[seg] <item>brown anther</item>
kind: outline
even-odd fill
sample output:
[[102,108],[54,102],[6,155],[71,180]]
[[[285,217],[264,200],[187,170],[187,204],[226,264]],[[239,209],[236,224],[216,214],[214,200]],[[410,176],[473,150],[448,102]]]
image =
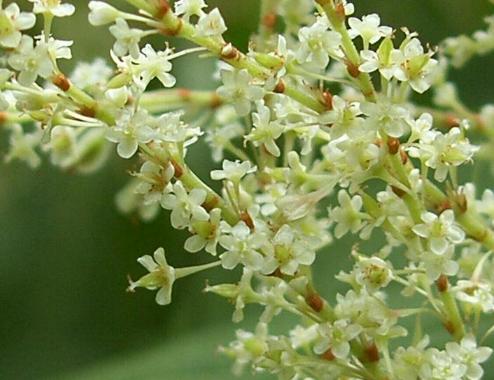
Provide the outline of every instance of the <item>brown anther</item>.
[[322,96],[324,104],[329,111],[331,111],[333,108],[333,95],[328,90],[324,90],[326,91],[323,91]]
[[256,229],[253,221],[250,215],[247,211],[243,211],[240,215],[240,219],[252,230]]
[[177,89],[178,96],[184,100],[189,100],[191,96],[191,90],[184,88],[181,88]]
[[329,349],[321,355],[321,358],[328,361],[332,361],[336,358],[334,354],[332,353],[331,349]]
[[78,113],[84,116],[93,118],[96,114],[96,110],[94,108],[90,107],[82,106],[78,111]]
[[223,100],[222,99],[217,93],[213,93],[210,104],[210,107],[213,108],[213,109],[218,107],[223,104]]
[[161,28],[160,30],[161,34],[168,36],[175,36],[179,34],[182,28],[183,24],[183,23],[182,19],[178,18],[175,26],[171,28]]
[[52,80],[52,83],[63,91],[66,92],[70,89],[71,85],[70,81],[69,80],[64,74],[60,73],[61,74],[57,74]]
[[408,156],[406,152],[402,150],[399,151],[401,159],[402,163],[402,164],[406,164],[408,161]]
[[174,168],[174,174],[175,178],[179,178],[184,174],[184,170],[175,160],[171,159],[170,162]]
[[0,112],[0,124],[1,124],[5,123],[8,119],[8,114],[5,112]]
[[356,78],[358,78],[360,74],[359,67],[351,62],[347,61],[346,66],[347,64],[347,70],[351,77]]
[[391,189],[395,195],[396,195],[400,198],[404,198],[403,197],[406,193],[405,191],[397,187],[392,185],[391,188]]
[[345,19],[346,16],[345,11],[344,5],[343,2],[338,2],[338,3],[335,8],[336,13],[339,17],[341,19]]
[[447,128],[451,128],[458,127],[460,124],[460,119],[459,119],[454,115],[447,115],[445,118],[445,123]]
[[380,356],[378,348],[375,342],[364,348],[365,355],[368,362],[377,362],[380,360]]
[[281,79],[276,85],[273,91],[276,93],[284,93],[286,88],[284,83]]
[[217,206],[219,202],[219,198],[216,196],[214,196],[209,199],[206,200],[202,205],[203,208],[208,212],[212,210]]
[[446,210],[451,209],[452,209],[452,205],[449,199],[446,199],[441,202],[441,203],[436,206],[436,210],[439,214]]
[[269,275],[270,276],[272,277],[283,278],[284,276],[280,269],[281,268],[277,268],[276,270]]
[[307,295],[305,299],[306,302],[314,311],[319,312],[323,309],[324,303],[323,299],[316,293],[312,293],[308,295]]
[[455,197],[455,203],[457,207],[461,213],[465,213],[467,211],[468,207],[468,201],[466,195],[463,193],[457,193]]
[[453,322],[448,320],[449,321],[445,321],[443,324],[447,331],[452,335],[454,335],[455,331],[455,327]]
[[166,14],[170,11],[171,7],[168,1],[169,0],[158,0],[157,9],[156,14],[155,12],[155,17],[159,19],[163,18]]
[[400,148],[400,143],[399,139],[391,137],[390,136],[387,142],[387,145],[389,153],[393,155],[397,154]]
[[264,16],[262,20],[262,24],[267,28],[272,29],[275,27],[277,20],[277,15],[275,12],[271,11],[272,12],[269,12],[265,15]]
[[377,139],[374,141],[374,145],[376,145],[378,147],[382,147],[383,144],[382,139]]
[[439,292],[442,293],[446,292],[448,290],[449,284],[448,277],[445,275],[443,274],[442,273],[436,281],[436,285]]
[[240,57],[240,53],[237,48],[236,48],[230,43],[226,43],[221,50],[220,54],[223,59],[234,60],[234,59],[238,59]]

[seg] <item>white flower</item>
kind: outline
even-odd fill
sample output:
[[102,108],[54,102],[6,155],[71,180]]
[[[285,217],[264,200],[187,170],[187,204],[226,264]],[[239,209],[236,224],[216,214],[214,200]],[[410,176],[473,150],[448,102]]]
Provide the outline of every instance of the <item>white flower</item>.
[[456,167],[471,160],[474,154],[478,151],[479,147],[472,145],[464,135],[463,131],[459,127],[451,128],[447,134],[436,131],[426,134],[426,140],[422,140],[421,143],[409,148],[410,156],[419,158],[429,167],[436,170],[434,176],[436,180],[441,182],[446,179],[450,167]]
[[421,366],[425,363],[426,359],[425,354],[425,350],[429,342],[429,338],[427,335],[419,341],[415,346],[411,346],[406,348],[402,347],[398,347],[394,353],[393,366],[396,378],[402,380],[415,380],[419,379],[419,374]]
[[219,10],[216,8],[207,14],[203,14],[200,18],[196,26],[196,31],[199,36],[206,37],[218,37],[222,35],[227,29],[223,19]]
[[131,29],[123,18],[118,18],[115,23],[109,29],[111,33],[116,39],[116,40],[113,46],[113,51],[116,55],[120,57],[125,56],[128,52],[133,59],[138,59],[140,55],[139,46],[140,39],[144,36],[144,32],[138,29]]
[[302,326],[298,325],[290,331],[290,339],[291,343],[295,349],[302,348],[306,347],[318,338],[319,334],[318,333],[318,324],[314,324],[306,328]]
[[494,311],[494,298],[492,290],[492,286],[487,282],[481,281],[459,280],[454,289],[457,297],[460,301],[468,303],[481,308],[484,313],[489,313]]
[[440,351],[434,347],[427,350],[425,355],[426,361],[420,368],[420,378],[430,380],[461,380],[466,373],[467,369],[466,365],[465,365],[454,358],[444,351]]
[[229,180],[235,183],[239,183],[242,178],[247,174],[255,172],[257,169],[257,167],[252,165],[250,161],[244,161],[242,162],[238,161],[234,161],[224,160],[222,165],[223,169],[221,170],[215,170],[211,171],[211,178],[214,180]]
[[9,162],[16,159],[26,162],[31,168],[35,168],[40,165],[41,161],[35,150],[40,144],[42,136],[42,130],[37,130],[30,133],[25,133],[19,124],[10,125],[11,132],[9,142],[10,142],[9,151],[5,157],[5,161]]
[[35,17],[32,13],[20,12],[19,6],[15,3],[11,3],[4,9],[0,9],[0,45],[6,48],[16,48],[21,41],[22,35],[21,31],[29,29],[33,27],[36,21]]
[[236,330],[236,337],[238,339],[231,343],[228,348],[220,347],[221,351],[234,358],[235,358],[235,363],[232,370],[235,375],[239,376],[242,372],[243,369],[248,363],[255,362],[262,359],[264,355],[268,353],[269,347],[266,341],[267,337],[267,326],[264,324],[259,324],[255,334],[242,330]]
[[349,320],[356,324],[360,325],[368,334],[384,336],[392,332],[396,335],[402,334],[402,329],[395,325],[397,321],[396,312],[389,308],[384,301],[382,293],[376,292],[370,295],[364,290],[357,294],[354,290],[349,290],[344,297],[337,293],[337,304],[334,310],[337,318]]
[[296,53],[296,57],[297,61],[303,64],[306,63],[314,64],[318,68],[323,69],[328,65],[330,56],[342,57],[342,53],[340,48],[341,40],[341,36],[336,32],[328,30],[328,24],[326,20],[320,17],[318,21],[311,26],[301,28],[299,32],[300,47]]
[[315,259],[315,253],[308,242],[297,237],[295,230],[288,225],[284,224],[277,232],[273,238],[269,250],[271,251],[264,265],[263,272],[267,274],[272,274],[278,267],[282,274],[294,275],[298,269],[300,265],[311,265]]
[[14,69],[20,72],[17,79],[21,85],[29,86],[40,76],[44,78],[48,77],[52,73],[53,67],[50,58],[47,45],[40,43],[34,47],[32,38],[24,34],[16,51],[9,56],[8,61],[9,65]]
[[251,102],[260,100],[264,95],[263,89],[257,86],[251,85],[252,78],[246,69],[240,70],[221,70],[221,77],[224,86],[219,87],[217,91],[220,96],[232,102],[239,116],[245,116],[251,111]]
[[166,305],[171,303],[172,288],[176,278],[175,268],[171,267],[166,260],[164,248],[158,248],[154,253],[152,258],[149,254],[138,258],[138,262],[147,269],[150,273],[142,277],[138,280],[134,282],[130,281],[129,291],[133,291],[138,287],[143,287],[151,290],[160,289],[156,295],[156,302],[160,305]]
[[[206,141],[210,145],[212,152],[212,157],[215,162],[221,161],[223,158],[223,153],[225,149],[227,149],[234,139],[242,136],[244,131],[243,126],[239,123],[235,121],[216,127],[213,125],[207,129],[206,134],[207,132]],[[232,113],[237,117],[237,115],[234,108],[232,106],[231,109]]]
[[219,240],[220,245],[227,251],[220,256],[222,262],[222,266],[226,269],[233,269],[240,263],[252,270],[259,270],[262,268],[264,261],[263,255],[258,250],[265,244],[263,235],[256,232],[252,232],[246,224],[242,220],[233,227],[225,226],[223,228],[226,235],[221,236]]
[[336,94],[332,100],[332,110],[321,116],[321,123],[325,124],[329,123],[334,124],[331,130],[331,136],[335,139],[346,133],[352,133],[351,129],[357,129],[359,134],[363,133],[363,128],[351,128],[362,119],[357,117],[362,114],[359,102],[348,102]]
[[368,218],[367,214],[360,212],[363,203],[362,199],[359,195],[355,195],[352,199],[345,190],[340,190],[338,194],[338,201],[340,206],[328,211],[329,211],[330,219],[337,223],[335,230],[335,234],[336,238],[340,238],[350,231],[354,233],[358,232],[363,226],[363,220]]
[[193,253],[198,252],[204,248],[206,252],[210,253],[211,255],[216,256],[217,246],[220,235],[221,210],[217,208],[210,211],[210,216],[208,221],[197,221],[193,222],[190,228],[190,232],[194,234],[185,241],[184,248],[188,251]]
[[29,0],[30,2],[34,3],[33,10],[34,13],[46,13],[51,14],[56,17],[63,17],[72,15],[75,11],[75,7],[71,4],[62,4],[61,0]]
[[161,200],[162,207],[171,211],[171,222],[173,227],[177,229],[183,229],[189,226],[190,222],[199,221],[207,221],[209,218],[209,214],[202,206],[206,199],[207,195],[206,190],[194,188],[188,193],[181,182],[177,181],[173,187],[173,193],[164,194]]
[[79,88],[90,91],[96,89],[100,89],[104,87],[113,73],[113,71],[106,62],[106,61],[100,58],[96,58],[93,62],[78,62],[76,65],[74,70],[70,76],[71,81]]
[[459,269],[459,265],[454,256],[454,246],[449,246],[443,254],[431,254],[427,251],[422,254],[421,257],[427,275],[431,280],[435,280],[442,274],[449,276],[453,276],[457,274]]
[[135,191],[143,196],[145,205],[159,203],[163,195],[171,191],[172,187],[170,182],[174,175],[174,167],[169,163],[164,167],[155,163],[147,160],[141,167],[140,172],[134,175],[139,178],[139,183],[136,188]]
[[399,138],[409,130],[409,120],[410,116],[408,111],[404,108],[394,104],[385,98],[379,98],[377,103],[366,102],[361,104],[361,108],[363,113],[368,116],[368,121],[377,127],[377,130],[383,129],[390,137]]
[[183,143],[184,147],[186,147],[197,141],[198,137],[202,135],[200,127],[195,127],[187,124],[181,120],[184,113],[183,111],[177,111],[175,112],[170,112],[160,115],[158,119],[153,123],[155,129],[154,132],[153,137],[155,141],[160,141],[178,143]]
[[76,133],[74,128],[58,125],[51,129],[49,143],[45,148],[51,152],[51,161],[54,165],[58,165],[61,167],[68,167],[72,162],[76,147]]
[[485,215],[490,216],[494,223],[494,193],[491,189],[486,189],[483,194],[481,200],[477,201],[477,208],[479,212]]
[[280,150],[274,141],[280,137],[284,130],[284,126],[277,121],[271,121],[271,114],[270,109],[260,102],[257,107],[257,113],[253,113],[252,118],[254,127],[249,134],[245,136],[245,139],[252,142],[256,146],[263,145],[270,154],[276,157],[280,156]]
[[156,52],[150,44],[146,44],[146,46],[142,49],[141,53],[137,59],[135,59],[133,68],[136,77],[138,77],[138,81],[145,89],[152,79],[157,78],[159,79],[163,86],[169,88],[174,86],[176,82],[175,77],[169,73],[171,71],[172,67],[168,57],[171,53],[171,49],[167,49],[164,51],[160,51]]
[[376,14],[372,14],[363,16],[362,20],[354,17],[350,17],[348,21],[350,28],[349,32],[351,37],[354,38],[357,36],[361,36],[364,42],[364,47],[367,49],[368,44],[373,44],[380,40],[383,37],[389,37],[392,33],[392,28],[387,26],[380,26],[380,17]]
[[399,62],[401,69],[395,72],[395,77],[401,81],[408,81],[413,90],[419,93],[425,92],[432,85],[430,78],[438,63],[435,59],[431,58],[433,52],[425,52],[420,42],[417,38],[411,38],[410,40],[402,44],[400,50],[393,50],[392,54],[394,62]]
[[413,142],[419,140],[422,142],[429,143],[435,138],[435,131],[431,131],[433,124],[433,118],[431,114],[427,113],[422,113],[419,118],[413,121],[409,121],[411,128],[411,134],[408,141]]
[[189,21],[190,16],[196,16],[200,17],[204,15],[202,9],[207,7],[206,3],[202,0],[177,0],[174,5],[175,9],[175,14],[178,16],[183,15],[184,21]]
[[480,364],[486,361],[492,353],[492,348],[488,347],[478,347],[474,336],[469,334],[464,337],[459,344],[455,342],[448,342],[445,346],[446,352],[459,363],[464,364],[467,368],[465,377],[470,380],[477,380],[482,378],[484,372]]
[[388,285],[392,278],[392,271],[389,265],[384,261],[378,257],[372,257],[368,258],[360,258],[356,265],[355,276],[356,281],[367,289],[371,293],[379,289]]
[[107,133],[107,139],[112,142],[117,143],[117,152],[119,156],[126,159],[132,157],[137,152],[139,143],[147,143],[151,141],[154,135],[154,133],[150,126],[151,119],[145,110],[139,110],[134,113],[130,111],[126,110],[117,121],[115,126],[110,128]]
[[330,349],[332,354],[339,359],[346,359],[350,352],[350,341],[358,336],[363,331],[362,327],[356,324],[352,324],[345,320],[337,320],[332,324],[326,323],[318,325],[318,331],[320,335],[319,342],[316,343],[314,347],[314,352],[319,355],[323,354]]
[[412,229],[415,234],[423,238],[428,239],[429,247],[433,253],[440,255],[444,254],[447,250],[450,243],[455,244],[461,243],[465,239],[465,234],[462,229],[455,224],[455,219],[453,210],[448,209],[441,213],[439,217],[437,215],[430,212],[423,212],[421,218],[424,223],[415,225]]
[[382,42],[376,52],[369,50],[362,50],[360,54],[362,62],[359,68],[360,71],[370,73],[379,70],[379,73],[387,80],[391,80],[400,69],[399,65],[402,61],[395,59],[402,56],[392,52],[395,50],[391,38],[385,38]]

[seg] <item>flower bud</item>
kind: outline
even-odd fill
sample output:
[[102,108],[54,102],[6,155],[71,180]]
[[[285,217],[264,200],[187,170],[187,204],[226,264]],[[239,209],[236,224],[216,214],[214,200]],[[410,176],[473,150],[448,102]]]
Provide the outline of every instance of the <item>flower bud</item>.
[[97,26],[109,24],[114,22],[119,17],[121,12],[112,6],[104,2],[100,1],[91,1],[88,6],[89,6],[90,12],[88,17],[89,21],[93,26]]

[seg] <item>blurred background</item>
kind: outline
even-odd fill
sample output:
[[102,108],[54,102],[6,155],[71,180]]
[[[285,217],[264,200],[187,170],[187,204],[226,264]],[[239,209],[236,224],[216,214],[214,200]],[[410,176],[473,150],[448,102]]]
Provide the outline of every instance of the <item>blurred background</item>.
[[[135,260],[139,256],[152,253],[158,246],[165,246],[170,264],[178,266],[196,263],[201,259],[182,250],[185,235],[170,229],[168,215],[163,214],[154,222],[145,224],[119,214],[114,206],[114,194],[128,181],[127,170],[136,168],[114,157],[101,171],[88,177],[59,172],[46,163],[35,173],[19,163],[0,164],[0,379],[202,379],[229,379],[231,362],[216,353],[216,346],[228,343],[234,335],[231,320],[231,306],[217,296],[200,294],[206,279],[204,274],[182,280],[175,286],[172,305],[163,308],[155,304],[153,292],[139,291],[135,294],[126,293],[127,273],[136,278],[145,271]],[[420,33],[422,41],[435,44],[446,36],[467,33],[483,27],[482,20],[494,7],[485,0],[355,0],[357,15],[379,12],[384,24],[399,27],[404,25]],[[109,60],[109,50],[113,41],[106,28],[92,28],[87,21],[87,1],[71,1],[79,7],[75,16],[55,21],[56,38],[74,40],[73,54],[76,60],[89,61],[98,56]],[[468,69],[452,73],[467,104],[474,108],[493,99],[493,57],[475,59]],[[229,27],[226,37],[245,50],[248,36],[256,29],[259,2],[255,0],[209,0],[210,8],[219,6]],[[319,254],[317,280],[326,295],[332,299],[341,286],[332,284],[333,273],[326,268],[340,269],[351,266],[348,254],[351,241],[343,241],[327,252]],[[214,68],[213,61],[182,60],[173,69],[180,86],[195,88],[212,88],[213,84],[209,79]],[[198,145],[191,152],[190,163],[204,178],[213,166],[205,146]],[[209,273],[212,284],[227,279],[216,272]],[[5,135],[1,133],[0,156],[6,152]],[[492,178],[484,176],[484,186],[492,185]],[[19,6],[29,7],[27,0],[18,0]],[[241,327],[252,327],[248,319]],[[341,265],[331,265],[336,259]],[[233,272],[229,278],[237,278]]]

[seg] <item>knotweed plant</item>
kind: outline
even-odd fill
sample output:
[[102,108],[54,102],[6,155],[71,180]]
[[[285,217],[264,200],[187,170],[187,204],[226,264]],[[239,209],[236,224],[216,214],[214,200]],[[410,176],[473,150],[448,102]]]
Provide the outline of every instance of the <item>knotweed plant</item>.
[[[241,321],[249,304],[258,304],[263,310],[253,331],[237,330],[235,341],[220,350],[233,359],[235,373],[249,366],[253,373],[266,372],[281,379],[472,380],[483,378],[482,365],[493,352],[485,343],[493,331],[492,320],[494,309],[494,193],[460,181],[459,170],[491,162],[494,145],[494,105],[486,105],[477,112],[466,107],[447,75],[450,67],[464,65],[472,57],[494,51],[494,17],[486,18],[488,28],[470,36],[450,37],[435,48],[423,43],[414,31],[383,26],[377,13],[354,18],[354,6],[346,0],[261,0],[259,29],[244,53],[223,38],[227,25],[218,9],[209,9],[205,0],[127,0],[119,2],[89,1],[89,23],[114,36],[110,65],[103,59],[78,63],[71,74],[61,71],[58,61],[72,59],[70,42],[53,35],[51,27],[58,18],[72,16],[76,7],[58,0],[0,1],[0,45],[2,49],[0,76],[1,127],[10,132],[10,147],[5,160],[22,160],[35,169],[40,163],[42,151],[57,168],[86,174],[103,166],[112,151],[139,168],[131,173],[128,185],[117,194],[117,206],[125,213],[136,213],[147,221],[162,213],[170,217],[172,227],[190,233],[183,245],[184,252],[201,252],[210,264],[175,268],[167,262],[163,247],[138,259],[148,273],[130,281],[128,291],[144,288],[156,291],[156,303],[166,305],[172,301],[172,288],[178,279],[207,269],[210,273],[206,291],[224,297],[234,305],[233,322]],[[336,255],[331,243],[348,235],[354,236],[355,244],[348,254],[354,262],[352,269],[340,272],[334,280],[345,283],[347,291],[333,295],[315,282],[311,273],[321,255]],[[174,60],[185,55],[218,60],[215,92],[175,88]],[[218,167],[202,179],[189,166],[187,153],[200,138],[207,142]],[[272,321],[283,318],[296,323],[285,333],[273,334]],[[215,275],[222,270],[239,274],[235,283],[215,283]],[[195,46],[178,51],[166,42],[168,36],[186,40]],[[449,334],[447,341],[432,339],[441,328]],[[161,35],[161,45],[145,43],[150,35]],[[30,31],[37,20],[44,27],[38,36]],[[123,2],[134,6],[135,13],[119,9]],[[428,319],[429,332],[420,321]],[[420,97],[428,90],[433,96]]]

